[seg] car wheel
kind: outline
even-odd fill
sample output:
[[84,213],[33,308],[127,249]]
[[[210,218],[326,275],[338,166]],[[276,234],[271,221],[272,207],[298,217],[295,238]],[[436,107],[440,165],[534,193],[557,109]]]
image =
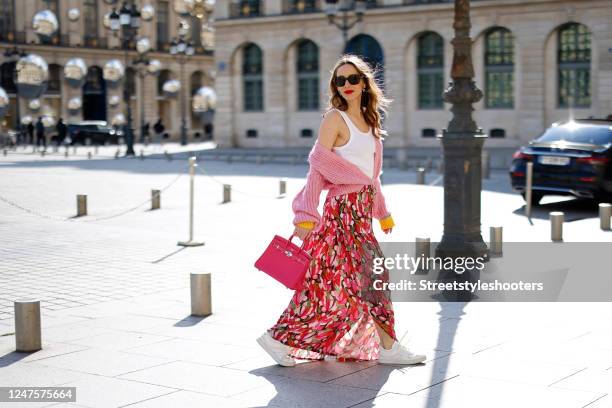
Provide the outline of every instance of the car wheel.
[[[534,206],[538,205],[541,199],[543,198],[544,194],[540,193],[537,193],[532,191],[531,198],[531,202],[532,206]],[[525,192],[521,193],[521,194],[524,200],[526,201],[526,194]]]

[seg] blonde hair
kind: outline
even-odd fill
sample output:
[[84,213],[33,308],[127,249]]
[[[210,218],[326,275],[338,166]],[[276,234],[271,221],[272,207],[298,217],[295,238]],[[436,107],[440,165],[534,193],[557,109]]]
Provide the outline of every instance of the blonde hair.
[[348,103],[338,90],[335,83],[338,68],[346,64],[350,64],[354,66],[358,73],[362,75],[365,83],[365,88],[361,97],[360,106],[366,122],[370,125],[373,130],[374,136],[382,140],[387,135],[387,131],[382,129],[381,118],[381,113],[387,113],[387,108],[393,99],[387,98],[376,82],[374,75],[378,71],[371,68],[363,59],[356,55],[352,54],[344,54],[339,59],[330,72],[329,90],[330,98],[324,114],[335,108],[344,111],[348,108]]

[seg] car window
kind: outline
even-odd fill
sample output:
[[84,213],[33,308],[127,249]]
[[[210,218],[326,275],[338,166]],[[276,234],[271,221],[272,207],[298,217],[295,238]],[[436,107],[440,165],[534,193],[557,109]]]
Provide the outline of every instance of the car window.
[[604,145],[612,143],[612,131],[609,127],[603,126],[594,126],[582,125],[580,126],[564,126],[552,127],[546,130],[545,133],[536,140],[538,142],[550,142],[563,140],[569,142],[597,145]]

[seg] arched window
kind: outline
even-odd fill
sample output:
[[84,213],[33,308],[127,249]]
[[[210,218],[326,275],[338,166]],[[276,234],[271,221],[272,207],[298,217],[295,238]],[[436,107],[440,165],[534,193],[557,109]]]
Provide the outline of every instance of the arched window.
[[582,107],[590,107],[591,101],[591,95],[590,91],[591,83],[590,76],[591,54],[591,34],[587,27],[581,24],[571,23],[560,28],[558,32],[558,103],[559,107],[567,107],[571,106]]
[[158,96],[163,96],[164,94],[163,90],[163,86],[165,82],[171,79],[171,71],[166,69],[161,71],[157,79],[157,92]]
[[263,57],[261,49],[256,44],[249,44],[243,48],[243,64],[242,69],[244,89],[243,98],[244,111],[263,111]]
[[512,33],[508,29],[502,28],[496,28],[489,31],[485,37],[485,106],[488,108],[512,108],[514,104],[513,86],[514,82],[514,41]]
[[125,85],[127,89],[128,94],[131,98],[135,96],[136,88],[136,73],[134,68],[130,67],[129,66],[126,70],[125,75]]
[[48,78],[46,93],[49,94],[61,94],[61,88],[62,68],[60,65],[54,64],[50,64],[48,68],[49,68],[49,80]]
[[302,40],[297,47],[297,53],[296,66],[298,90],[298,110],[319,110],[319,51],[317,45],[313,42],[309,40]]
[[444,47],[442,37],[436,33],[429,32],[421,35],[418,39],[418,54],[417,61],[418,83],[418,107],[422,109],[443,108],[443,103],[442,95],[443,91],[443,83]]
[[1,65],[0,69],[1,81],[1,85],[4,90],[9,94],[16,94],[16,86],[14,82],[14,75],[16,62],[12,61],[10,62],[6,62]]
[[345,49],[345,52],[357,55],[369,64],[371,68],[377,70],[375,74],[375,79],[379,87],[381,87],[384,91],[384,57],[382,48],[377,40],[372,36],[365,34],[359,34],[351,39],[348,43]]

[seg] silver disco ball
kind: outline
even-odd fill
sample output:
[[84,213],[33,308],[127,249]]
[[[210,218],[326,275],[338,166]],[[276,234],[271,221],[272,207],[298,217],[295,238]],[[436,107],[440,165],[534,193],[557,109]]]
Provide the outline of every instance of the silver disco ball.
[[87,73],[87,66],[82,58],[72,58],[66,62],[64,69],[64,76],[68,84],[73,87],[77,88],[82,86],[85,80]]
[[184,0],[185,6],[188,13],[195,17],[199,19],[203,19],[206,15],[212,13],[214,10],[215,0]]
[[203,113],[212,110],[216,107],[217,96],[215,92],[212,88],[205,86],[199,88],[193,96],[192,105],[193,112],[197,114]]
[[109,60],[104,66],[103,71],[103,78],[111,87],[115,87],[119,85],[123,78],[125,73],[125,69],[123,64],[119,59]]
[[32,26],[36,34],[41,37],[49,37],[56,33],[59,27],[59,24],[56,15],[50,10],[44,10],[35,14],[32,21]]
[[110,21],[111,12],[108,12],[103,15],[103,21],[102,19],[103,25],[106,29],[110,29],[111,25],[111,19]]
[[161,70],[162,66],[161,62],[157,59],[153,59],[151,60],[150,60],[148,65],[147,68],[148,73],[152,75],[158,75]]
[[111,125],[114,126],[121,126],[125,124],[126,122],[125,116],[121,113],[117,113],[119,114],[114,115],[112,119],[111,120]]
[[82,106],[82,100],[79,96],[71,98],[68,102],[68,109],[71,114],[73,114],[78,113]]
[[36,98],[43,94],[46,90],[49,72],[48,71],[48,66],[45,60],[36,54],[29,54],[19,59],[15,69],[17,74],[15,83],[16,82],[18,93],[22,96],[29,99]]
[[9,104],[9,99],[7,94],[4,89],[0,86],[0,118],[3,118],[5,114]]
[[181,82],[175,79],[173,79],[165,82],[162,87],[163,92],[166,97],[172,98],[177,96],[180,91],[181,87]]
[[119,96],[118,95],[114,95],[109,98],[109,104],[111,107],[115,107],[118,106],[121,100]]
[[55,126],[56,122],[56,120],[54,116],[50,115],[43,115],[42,118],[42,122],[44,127],[47,128],[51,128]]
[[138,53],[143,54],[144,54],[151,50],[152,47],[150,39],[146,37],[142,37],[137,41],[136,46]]
[[35,112],[39,110],[41,106],[41,102],[40,99],[36,98],[31,100],[30,100],[28,104],[29,109]]
[[68,19],[73,22],[78,20],[80,16],[80,10],[77,8],[70,8],[67,13]]
[[118,0],[104,0],[104,4],[105,3],[109,5],[113,5],[117,4]]
[[33,123],[33,117],[29,115],[26,115],[21,117],[21,124],[24,125],[28,125],[32,123]]
[[150,4],[146,4],[144,5],[143,5],[140,11],[141,11],[141,17],[144,21],[148,21],[152,20],[155,15],[155,8]]

